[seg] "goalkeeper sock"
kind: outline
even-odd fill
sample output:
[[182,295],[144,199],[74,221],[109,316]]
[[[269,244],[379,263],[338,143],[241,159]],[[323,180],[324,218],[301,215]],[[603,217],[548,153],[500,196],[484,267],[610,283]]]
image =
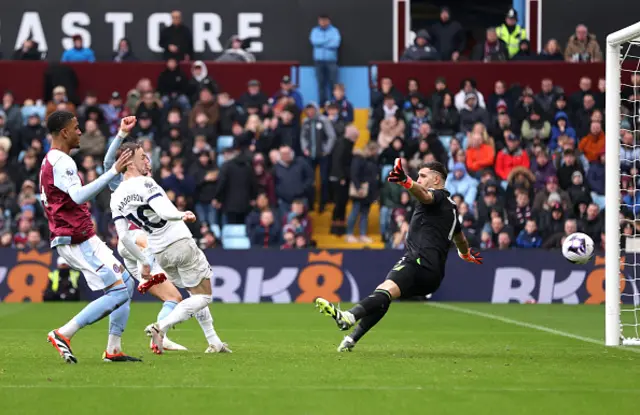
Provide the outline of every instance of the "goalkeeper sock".
[[386,290],[380,289],[376,289],[373,293],[361,301],[348,311],[353,315],[356,321],[376,312],[383,310],[386,312],[391,302],[391,294]]
[[213,325],[213,318],[208,305],[201,310],[197,312],[195,316],[198,322],[201,327],[209,345],[213,345],[217,347],[222,346],[222,342],[217,334],[215,329]]
[[163,319],[169,315],[177,305],[178,303],[174,301],[164,301],[163,305],[160,311],[157,316],[157,321],[159,321]]
[[362,337],[382,319],[388,311],[388,307],[376,310],[362,318],[352,332],[350,336],[355,343]]
[[209,295],[196,294],[180,302],[168,316],[157,322],[160,329],[164,332],[169,328],[176,324],[187,320],[192,317],[198,312],[208,305],[211,301],[211,296]]

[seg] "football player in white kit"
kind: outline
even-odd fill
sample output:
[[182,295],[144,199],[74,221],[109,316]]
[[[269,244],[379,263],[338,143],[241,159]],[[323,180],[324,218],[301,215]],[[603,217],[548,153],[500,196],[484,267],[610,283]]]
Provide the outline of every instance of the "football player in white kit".
[[[123,181],[114,192],[111,199],[111,208],[118,235],[127,251],[141,264],[140,273],[144,279],[150,278],[156,261],[171,283],[178,287],[187,289],[191,297],[182,301],[167,315],[144,329],[152,338],[154,352],[161,354],[164,350],[163,340],[167,330],[176,324],[204,313],[210,314],[208,305],[211,301],[211,287],[210,282],[211,268],[203,252],[197,247],[189,230],[184,223],[195,221],[195,215],[191,212],[179,212],[167,197],[164,191],[152,178],[146,177],[150,169],[149,159],[139,144],[127,143],[121,147],[122,152],[129,150],[134,153],[133,160],[123,176]],[[129,222],[133,223],[147,234],[148,252],[143,252],[136,243],[129,229]],[[209,344],[218,352],[230,352],[226,344],[222,343],[216,334],[216,341]]]

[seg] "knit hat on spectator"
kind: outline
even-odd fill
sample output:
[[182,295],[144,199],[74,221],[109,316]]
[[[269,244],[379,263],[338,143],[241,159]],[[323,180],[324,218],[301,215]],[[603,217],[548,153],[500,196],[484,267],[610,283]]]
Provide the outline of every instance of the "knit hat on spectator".
[[426,109],[426,108],[423,102],[418,102],[415,107],[415,110],[418,111],[425,111]]
[[496,107],[496,109],[498,114],[506,113],[508,110],[508,106],[505,100],[501,99],[497,102]]
[[259,80],[253,79],[249,81],[248,84],[249,87],[254,86],[258,86],[258,87],[260,86],[260,82],[258,81]]
[[9,152],[12,146],[12,143],[10,138],[5,136],[0,136],[0,149],[4,150],[5,152]]
[[53,89],[53,94],[66,94],[66,88],[63,86],[59,86],[61,85],[57,86]]
[[583,176],[582,173],[579,171],[574,171],[571,176],[572,180],[576,177],[580,177],[582,180]]
[[456,163],[455,163],[452,170],[453,172],[460,171],[466,171],[465,165],[463,163],[459,162],[458,162]]
[[559,193],[557,192],[551,192],[547,200],[548,204],[551,205],[555,204],[556,203],[561,203],[562,201],[562,199]]
[[546,184],[555,183],[557,184],[558,182],[558,178],[555,176],[548,176],[546,180]]
[[477,99],[477,95],[475,93],[471,92],[470,92],[465,95],[465,101],[468,101],[470,99]]
[[520,139],[516,134],[512,133],[511,133],[507,136],[507,140],[510,141],[520,141]]
[[291,84],[291,80],[290,76],[286,75],[282,77],[281,82],[281,83],[286,84]]

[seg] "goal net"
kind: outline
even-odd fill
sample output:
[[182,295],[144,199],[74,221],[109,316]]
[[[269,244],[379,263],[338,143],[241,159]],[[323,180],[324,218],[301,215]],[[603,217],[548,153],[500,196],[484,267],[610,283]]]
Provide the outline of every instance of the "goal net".
[[605,245],[605,301],[606,317],[605,342],[607,346],[628,345],[640,345],[640,261],[640,177],[640,22],[607,36],[606,57],[606,87],[605,118],[606,148],[605,154],[606,174]]

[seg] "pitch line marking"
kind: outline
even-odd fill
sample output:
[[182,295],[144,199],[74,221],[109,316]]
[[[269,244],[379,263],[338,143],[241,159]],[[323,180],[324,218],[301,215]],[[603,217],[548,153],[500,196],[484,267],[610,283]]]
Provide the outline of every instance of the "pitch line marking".
[[[508,324],[540,331],[584,342],[601,346],[604,346],[604,341],[588,337],[581,336],[540,325],[534,324],[512,319],[498,315],[479,311],[449,304],[432,302],[425,303],[431,307],[448,310],[502,322]],[[617,347],[620,349],[638,353],[640,353],[640,349],[629,347]]]

